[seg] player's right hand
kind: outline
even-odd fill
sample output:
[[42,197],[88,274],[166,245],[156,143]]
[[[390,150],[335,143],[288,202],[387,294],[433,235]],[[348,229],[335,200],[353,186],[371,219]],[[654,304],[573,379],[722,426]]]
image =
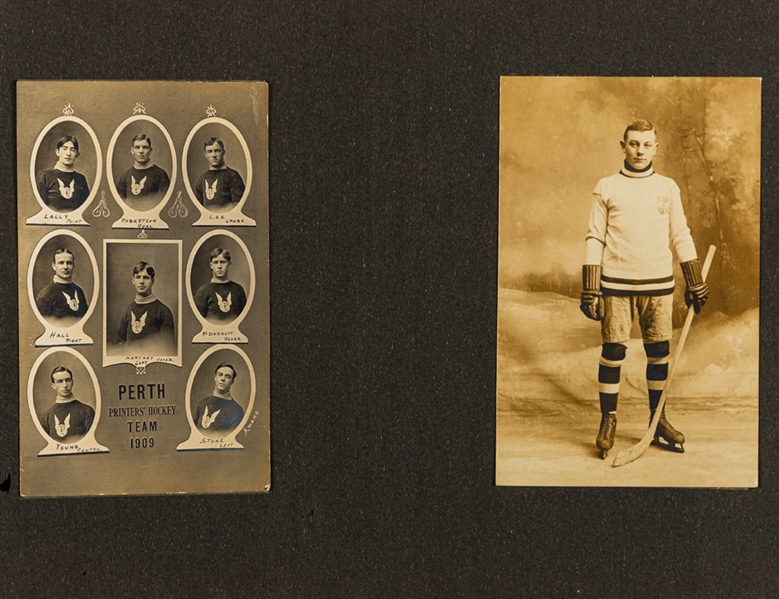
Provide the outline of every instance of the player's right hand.
[[601,291],[591,290],[586,290],[581,293],[580,308],[581,310],[587,318],[597,321],[601,320],[604,314],[604,303]]

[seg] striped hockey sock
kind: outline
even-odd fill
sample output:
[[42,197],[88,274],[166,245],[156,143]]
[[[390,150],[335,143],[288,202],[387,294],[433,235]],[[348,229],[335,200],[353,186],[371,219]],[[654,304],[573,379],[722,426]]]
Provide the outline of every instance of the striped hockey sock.
[[604,343],[602,347],[602,351],[599,363],[599,369],[598,374],[600,409],[602,414],[612,413],[616,412],[618,399],[621,370],[621,366],[625,359],[627,347],[623,344],[609,343]]
[[657,408],[668,374],[668,369],[670,354],[670,345],[668,341],[644,344],[645,351],[647,356],[647,362],[646,375],[648,388],[650,412],[653,414]]

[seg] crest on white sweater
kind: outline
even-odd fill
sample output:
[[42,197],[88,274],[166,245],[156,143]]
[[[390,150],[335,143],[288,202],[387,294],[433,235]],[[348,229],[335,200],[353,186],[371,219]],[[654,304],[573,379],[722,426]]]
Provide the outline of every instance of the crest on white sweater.
[[667,214],[669,213],[672,200],[668,197],[657,197],[657,208],[660,214]]

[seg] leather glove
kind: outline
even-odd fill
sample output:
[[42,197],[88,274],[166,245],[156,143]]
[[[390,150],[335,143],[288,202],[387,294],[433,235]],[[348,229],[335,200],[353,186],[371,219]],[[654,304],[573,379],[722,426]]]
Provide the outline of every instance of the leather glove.
[[604,313],[604,303],[600,287],[601,265],[583,265],[582,271],[583,290],[581,294],[580,307],[581,310],[587,318],[597,321],[602,320]]
[[682,263],[681,264],[682,271],[684,275],[686,285],[685,298],[685,302],[688,308],[693,306],[696,314],[699,314],[702,308],[705,304],[709,295],[709,290],[708,286],[703,280],[701,272],[700,260],[696,259]]

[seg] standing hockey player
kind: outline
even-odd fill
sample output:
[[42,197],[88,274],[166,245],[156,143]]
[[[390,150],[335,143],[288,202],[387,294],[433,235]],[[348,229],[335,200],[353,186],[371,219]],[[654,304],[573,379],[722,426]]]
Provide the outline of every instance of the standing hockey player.
[[122,174],[117,182],[117,193],[133,208],[140,210],[147,210],[153,207],[163,198],[169,187],[170,183],[169,177],[165,170],[154,164],[151,157],[153,151],[151,139],[145,133],[140,133],[132,138],[130,150],[134,160],[133,166]]
[[147,263],[141,260],[133,269],[132,281],[136,292],[135,299],[128,307],[120,323],[116,342],[121,346],[126,346],[125,353],[147,353],[157,356],[176,355],[174,319],[171,310],[154,295],[155,269]]
[[76,137],[71,135],[65,135],[57,141],[55,153],[58,160],[52,169],[40,171],[37,175],[36,180],[37,187],[41,200],[50,208],[59,212],[69,212],[78,208],[89,198],[90,192],[85,176],[75,170],[75,161],[80,156],[79,143]]
[[200,204],[214,212],[226,212],[235,208],[242,199],[245,189],[244,181],[238,172],[226,166],[224,159],[225,153],[225,147],[223,141],[215,137],[211,137],[204,143],[204,154],[210,168],[198,180],[195,187],[195,194]]
[[[595,187],[586,240],[586,252],[580,308],[588,318],[601,322],[603,342],[598,374],[601,422],[596,441],[602,459],[613,446],[617,422],[616,416],[621,366],[625,357],[634,315],[638,315],[647,362],[646,374],[649,398],[650,422],[658,405],[668,373],[674,288],[672,246],[680,262],[686,284],[685,303],[699,313],[709,294],[683,210],[679,189],[675,182],[654,172],[652,160],[657,150],[656,132],[652,124],[643,120],[637,120],[626,128],[620,144],[625,157],[623,166],[618,173],[600,180]],[[673,451],[683,452],[684,435],[669,423],[662,410],[654,438],[655,443]]]
[[199,313],[210,322],[221,324],[229,323],[242,313],[247,301],[243,286],[229,279],[229,271],[231,264],[231,256],[229,251],[218,247],[211,251],[209,258],[209,264],[212,274],[211,281],[201,286],[197,291],[194,298],[196,307]]
[[62,443],[68,443],[76,441],[85,435],[92,426],[95,415],[94,409],[76,399],[72,392],[74,382],[71,370],[64,366],[56,366],[49,377],[56,394],[55,404],[46,412],[41,420],[41,424],[45,432],[54,439]]
[[85,315],[89,306],[83,290],[73,282],[73,273],[75,269],[75,258],[73,252],[67,248],[59,248],[54,251],[51,265],[54,272],[53,281],[39,292],[35,300],[36,306],[41,315],[61,326],[68,326]]

